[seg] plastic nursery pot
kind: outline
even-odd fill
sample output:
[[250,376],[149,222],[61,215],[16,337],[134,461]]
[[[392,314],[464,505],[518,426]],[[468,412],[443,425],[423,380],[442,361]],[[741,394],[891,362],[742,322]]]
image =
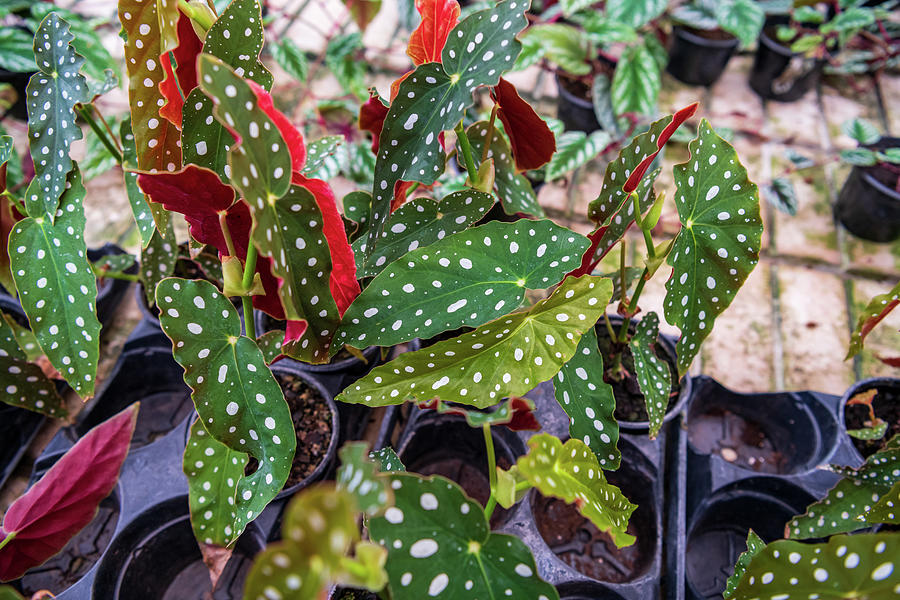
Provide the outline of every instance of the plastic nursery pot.
[[708,377],[695,379],[693,393],[687,411],[688,442],[698,453],[716,455],[738,467],[761,473],[787,475],[807,472],[826,462],[835,449],[838,431],[834,417],[821,404],[804,402],[797,394],[787,392],[756,394],[741,394],[730,391]]
[[329,600],[379,600],[379,596],[376,594],[367,590],[352,588],[337,587],[330,592]]
[[531,492],[530,504],[537,530],[551,551],[571,568],[594,580],[614,584],[633,583],[649,573],[661,548],[662,538],[660,523],[661,498],[656,497],[651,464],[635,447],[625,440],[619,440],[624,462],[618,470],[604,472],[607,480],[620,488],[625,496],[639,507],[631,515],[627,532],[636,537],[636,542],[630,546],[617,548],[608,534],[601,531],[578,512],[576,507],[558,499],[545,497],[535,490]]
[[579,582],[574,582],[558,585],[557,590],[561,600],[625,600],[622,596],[615,592],[599,584],[583,581]]
[[15,91],[17,96],[14,104],[4,113],[0,113],[0,118],[7,116],[23,121],[27,120],[26,88],[28,81],[35,72],[12,72],[0,67],[0,85],[5,84],[11,85]]
[[[490,496],[490,485],[484,435],[482,430],[470,427],[462,416],[435,413],[430,410],[419,410],[412,419],[400,441],[398,455],[408,471],[424,475],[441,475],[459,484],[468,496],[484,506]],[[510,468],[525,451],[524,443],[511,431],[503,427],[491,427],[497,465],[505,469]],[[497,529],[508,521],[512,512],[497,506],[492,515],[490,522],[492,529]]]
[[814,500],[813,496],[794,484],[777,478],[760,477],[741,480],[722,488],[698,508],[688,530],[686,549],[687,599],[721,598],[727,578],[733,573],[733,568],[740,554],[746,550],[746,538],[751,527],[766,543],[783,538],[785,524]]
[[[641,434],[649,432],[649,422],[644,400],[636,379],[633,375],[619,382],[611,381],[616,401],[616,410],[614,414],[622,431],[634,434]],[[660,334],[657,339],[656,350],[657,356],[665,361],[669,367],[672,385],[669,402],[663,422],[668,423],[680,413],[691,393],[692,385],[690,376],[685,376],[678,380],[677,375],[677,360],[674,342],[667,336]],[[610,336],[602,318],[595,326],[601,353],[604,355],[604,369],[608,366],[607,354],[610,347]],[[626,347],[622,360],[627,372],[634,374],[633,359],[630,352]],[[619,315],[609,315],[614,331],[618,332],[623,320]],[[632,319],[628,332],[633,333],[637,319]]]
[[821,77],[826,61],[819,59],[806,58],[801,54],[793,53],[788,46],[781,44],[775,37],[775,26],[780,21],[772,19],[760,34],[758,46],[750,76],[750,87],[762,98],[783,102],[792,102],[798,100],[816,85]]
[[702,30],[676,25],[673,29],[673,41],[669,53],[667,72],[679,80],[690,85],[710,86],[718,80],[739,44],[739,40],[733,36],[720,30]]
[[251,523],[236,543],[232,557],[225,568],[215,590],[211,590],[208,568],[204,564],[189,521],[187,496],[181,496],[156,505],[139,515],[116,536],[99,566],[94,584],[92,598],[108,600],[234,600],[243,598],[243,586],[254,556],[264,547],[264,540],[255,524]]
[[557,106],[557,118],[564,123],[566,131],[582,131],[588,133],[598,130],[602,128],[598,121],[594,112],[593,104],[589,97],[590,91],[585,85],[579,82],[557,74],[556,79],[558,91]]
[[[48,590],[57,596],[80,580],[94,567],[104,554],[113,538],[121,512],[121,491],[117,484],[111,493],[100,503],[97,513],[90,523],[70,540],[60,552],[41,565],[26,572],[17,584],[27,598],[39,590]],[[51,463],[59,459],[61,454],[52,457]]]
[[[127,292],[131,282],[119,279],[106,278],[98,282],[98,293],[96,302],[97,318],[104,326],[108,324],[114,315],[115,311]],[[123,249],[113,243],[107,243],[99,248],[88,249],[87,254],[89,261],[95,262],[105,256],[125,254]],[[139,269],[137,263],[125,271],[129,274],[136,274]]]
[[[881,164],[869,167],[854,166],[843,186],[834,207],[834,216],[847,230],[857,237],[876,242],[890,242],[900,237],[900,193],[897,188],[899,175]],[[894,147],[900,147],[900,138],[886,137],[873,144],[865,147],[875,150],[883,150]]]
[[[859,462],[880,450],[886,441],[900,432],[900,379],[883,377],[863,380],[850,387],[841,399],[839,405],[839,420],[842,434],[847,436],[860,456]],[[866,428],[865,422],[869,419],[869,412],[867,407],[862,405],[847,406],[847,402],[855,396],[872,389],[878,389],[877,394],[873,400],[872,404],[876,417],[880,418],[888,424],[888,429],[882,438],[874,440],[860,440],[846,434],[847,430]]]

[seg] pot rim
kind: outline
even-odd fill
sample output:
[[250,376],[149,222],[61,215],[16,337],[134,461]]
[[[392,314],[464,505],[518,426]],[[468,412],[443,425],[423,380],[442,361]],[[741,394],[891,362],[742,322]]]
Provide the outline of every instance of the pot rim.
[[845,420],[845,408],[848,400],[858,393],[861,390],[879,387],[883,385],[892,386],[900,389],[900,378],[887,377],[883,376],[879,377],[873,377],[857,381],[847,389],[838,402],[838,411],[837,418],[840,436],[848,441],[848,445],[853,456],[858,459],[858,464],[863,464],[866,460],[853,444],[847,431]]
[[712,39],[703,37],[692,32],[691,29],[698,29],[693,28],[688,25],[675,25],[672,32],[677,36],[681,37],[694,44],[700,46],[712,47],[718,49],[724,49],[735,48],[739,46],[740,42],[738,38],[725,31],[720,28],[716,28],[708,31],[721,31],[731,37],[728,39]]

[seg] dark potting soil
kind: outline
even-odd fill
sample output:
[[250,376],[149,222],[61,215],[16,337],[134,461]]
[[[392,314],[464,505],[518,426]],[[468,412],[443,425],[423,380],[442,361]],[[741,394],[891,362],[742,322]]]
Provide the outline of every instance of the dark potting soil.
[[539,532],[553,551],[562,561],[585,575],[598,580],[613,583],[621,583],[633,580],[645,571],[654,560],[652,517],[640,514],[640,505],[630,519],[627,532],[638,539],[633,545],[618,549],[610,536],[600,530],[578,512],[576,507],[558,499],[534,494],[534,511]]
[[[882,448],[885,442],[900,432],[900,395],[896,389],[884,389],[880,388],[872,403],[876,416],[886,422],[888,426],[886,433],[882,438],[874,440],[862,440],[850,437],[852,443],[864,458],[870,456]],[[867,407],[862,405],[851,405],[845,407],[844,418],[845,425],[848,430],[866,428],[865,422],[869,420],[869,411]]]
[[[630,349],[627,345],[612,344],[605,326],[596,328],[598,339],[598,345],[603,358],[604,369],[608,370],[604,374],[604,380],[612,386],[616,403],[614,415],[618,421],[637,422],[645,422],[649,420],[643,395],[641,391],[635,374],[634,359]],[[677,367],[675,359],[660,351],[657,345],[657,355],[668,364],[671,378],[671,389],[669,399],[669,406],[673,406],[680,392],[681,387],[677,377]],[[622,361],[626,374],[622,379],[616,380],[611,377],[609,370],[614,350],[621,347]],[[619,326],[613,326],[616,331]]]
[[332,596],[332,600],[379,600],[378,595],[367,590],[353,589],[340,589]]
[[787,458],[778,450],[757,421],[743,417],[723,408],[713,406],[702,414],[692,418],[688,432],[690,442],[698,451],[708,454],[718,454],[726,461],[741,467],[763,473],[783,473]]
[[119,515],[118,500],[112,495],[103,500],[94,519],[68,542],[62,551],[40,566],[33,569],[22,577],[22,590],[27,598],[39,590],[48,590],[55,594],[59,594],[82,578],[99,559],[113,537]]
[[291,411],[297,442],[297,448],[290,474],[285,485],[286,488],[298,484],[315,470],[327,453],[332,437],[332,413],[325,400],[315,388],[309,386],[300,378],[289,374],[275,373]]

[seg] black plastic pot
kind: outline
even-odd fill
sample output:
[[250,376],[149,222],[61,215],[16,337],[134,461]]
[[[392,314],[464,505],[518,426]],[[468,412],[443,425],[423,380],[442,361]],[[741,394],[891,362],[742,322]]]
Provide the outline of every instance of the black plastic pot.
[[[820,80],[826,60],[806,58],[801,54],[793,53],[790,48],[781,44],[770,34],[773,30],[767,26],[760,34],[759,42],[749,80],[750,87],[763,98],[783,102],[792,102],[798,100],[814,87]],[[771,20],[767,25],[779,22]]]
[[30,77],[35,73],[31,72],[12,72],[0,67],[0,84],[10,84],[14,89],[17,95],[16,102],[7,110],[5,114],[0,114],[0,118],[7,116],[23,121],[27,120],[26,88]]
[[561,600],[625,600],[621,595],[599,584],[588,582],[574,582],[570,584],[565,584],[557,586],[557,590]]
[[108,600],[205,600],[211,597],[215,600],[238,600],[243,597],[243,586],[254,556],[265,546],[264,537],[254,523],[250,524],[235,545],[233,556],[226,566],[214,594],[210,595],[209,570],[204,564],[189,521],[187,496],[179,496],[157,505],[139,515],[116,537],[99,565],[93,587],[92,598]]
[[[896,188],[898,174],[890,171],[884,166],[875,165],[871,167],[854,166],[843,186],[834,207],[834,216],[847,230],[857,237],[876,242],[890,242],[900,237],[900,193]],[[900,138],[886,137],[866,148],[880,150],[900,146]],[[892,181],[893,187],[888,183]]]
[[[878,451],[888,439],[900,432],[900,419],[897,415],[900,410],[900,379],[884,377],[861,380],[850,387],[840,399],[838,419],[842,438],[852,446],[857,464],[862,464],[863,460]],[[847,402],[856,395],[867,391],[876,388],[878,392],[872,403],[876,417],[880,418],[888,423],[888,429],[885,435],[880,440],[859,440],[846,434],[847,428],[861,428],[864,421],[868,419],[868,409],[864,406],[847,406]],[[852,421],[849,427],[847,421]]]
[[556,78],[558,91],[557,106],[557,118],[563,122],[566,131],[583,131],[587,134],[602,128],[596,117],[591,100],[572,93],[563,84],[558,74]]
[[[673,41],[669,53],[667,71],[677,79],[690,85],[710,86],[718,80],[739,44],[739,40],[727,33],[713,38],[711,32],[701,31],[682,26],[674,26],[673,31]],[[714,32],[722,33],[720,29]]]

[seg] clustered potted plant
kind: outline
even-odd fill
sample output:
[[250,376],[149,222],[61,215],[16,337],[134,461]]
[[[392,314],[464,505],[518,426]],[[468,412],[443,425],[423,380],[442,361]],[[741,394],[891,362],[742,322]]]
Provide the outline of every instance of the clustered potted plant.
[[[697,112],[697,103],[650,124],[612,159],[588,215],[594,229],[586,236],[546,219],[523,172],[544,169],[549,178],[582,162],[587,150],[566,151],[567,145],[503,77],[544,34],[525,33],[529,1],[505,0],[461,18],[456,0],[426,0],[416,5],[422,20],[407,45],[414,68],[395,81],[386,99],[374,92],[360,109],[360,128],[373,134],[372,186],[337,201],[324,175],[337,140],[309,142],[270,95],[273,78],[262,62],[263,14],[258,0],[234,0],[219,14],[205,2],[152,3],[119,0],[131,112],[115,138],[97,115],[67,21],[53,12],[42,21],[33,44],[38,73],[29,82],[29,145],[36,173],[21,198],[6,189],[2,197],[24,216],[9,232],[9,270],[30,330],[3,320],[0,383],[16,404],[58,417],[63,408],[49,376],[58,374],[84,400],[95,394],[99,346],[95,276],[84,247],[84,188],[68,147],[82,135],[74,120],[78,112],[122,166],[142,245],[141,283],[190,392],[196,414],[163,441],[180,453],[185,490],[119,527],[87,593],[97,596],[240,593],[246,598],[322,598],[337,584],[393,598],[515,597],[549,600],[561,595],[527,538],[492,530],[501,508],[556,503],[605,537],[609,552],[636,542],[630,519],[648,516],[617,486],[644,467],[629,464],[636,441],[620,442],[617,411],[648,433],[650,446],[687,397],[689,367],[715,324],[758,262],[762,231],[758,193],[732,146],[701,119],[687,160],[673,168],[674,189],[656,192],[654,161],[677,129]],[[124,462],[123,494],[137,477],[156,478],[128,447],[139,408],[134,404],[84,435],[5,515],[0,533],[0,580],[11,580],[44,561],[89,522],[98,503],[109,493]],[[405,404],[469,427],[484,440],[482,501],[463,481],[408,472],[390,447],[371,453],[365,443],[344,444],[335,481],[319,482],[338,443],[337,416],[348,404],[374,408]],[[664,7],[607,2],[597,28],[616,30],[634,43],[621,57],[612,81],[614,114],[652,113],[660,66],[650,31],[641,42],[634,30],[652,20]],[[417,347],[342,382],[336,405],[301,365],[326,365],[342,351],[373,364],[370,348]],[[873,556],[895,548],[897,537],[885,534],[852,542],[873,575],[862,590],[886,594],[898,577]],[[674,344],[661,337],[657,313],[639,314],[642,291],[656,273],[667,272],[664,318],[682,333]],[[552,379],[552,401],[569,419],[562,431],[541,431],[544,413],[524,394]],[[173,276],[179,252],[172,222],[178,214],[189,223],[193,277]],[[460,188],[437,200],[424,194],[454,162],[463,173]],[[516,456],[501,455],[502,429],[535,432]],[[681,229],[670,239],[652,235],[665,205],[674,206]],[[466,118],[480,87],[489,89],[489,117],[473,122]],[[766,550],[751,562],[735,594],[773,576],[754,574]],[[621,254],[619,268],[611,278],[593,274],[614,248]],[[626,262],[626,233],[633,228],[642,250],[637,265]],[[164,576],[143,587],[143,578],[168,551],[172,554]],[[285,327],[257,330],[256,312]],[[590,15],[564,4],[572,19],[597,20]],[[510,218],[485,218],[496,202]],[[662,489],[658,471],[646,489]],[[188,525],[197,543],[182,544]],[[294,498],[281,514],[280,501],[293,492]]]

